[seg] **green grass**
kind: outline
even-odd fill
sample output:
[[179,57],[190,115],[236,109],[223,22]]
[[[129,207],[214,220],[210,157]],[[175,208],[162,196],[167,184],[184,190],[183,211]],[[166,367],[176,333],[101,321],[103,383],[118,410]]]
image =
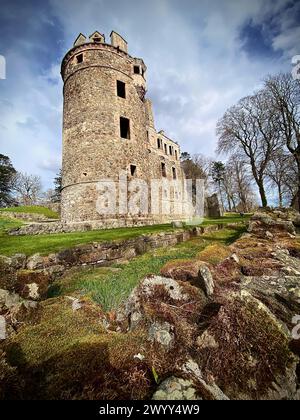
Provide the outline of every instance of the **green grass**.
[[[23,222],[19,220],[15,219],[7,219],[0,217],[0,245],[1,243],[1,239],[6,236],[7,231],[12,229],[17,228],[23,225]],[[4,241],[6,239],[5,237]]]
[[[169,223],[164,225],[159,225],[130,228],[122,228],[83,232],[66,233],[31,236],[30,235],[22,236],[9,236],[0,231],[0,255],[5,255],[10,256],[16,253],[23,253],[27,255],[38,253],[45,255],[76,246],[93,242],[116,241],[131,239],[143,235],[169,231],[170,232],[175,231]],[[224,224],[229,223],[244,222],[248,219],[237,216],[226,216],[219,219],[206,219],[203,224],[205,226],[223,223]],[[5,225],[9,228],[7,220]],[[11,227],[17,227],[12,225]]]
[[106,310],[116,309],[127,297],[140,280],[149,274],[159,274],[160,270],[166,262],[176,259],[180,259],[193,258],[201,251],[211,244],[219,244],[228,245],[236,240],[245,231],[245,227],[242,226],[230,229],[225,229],[198,237],[172,247],[156,249],[131,260],[126,264],[121,264],[106,268],[78,268],[72,273],[67,275],[61,280],[55,283],[50,292],[50,297],[77,292],[89,296]]
[[58,219],[59,215],[55,212],[51,210],[48,208],[41,206],[18,206],[20,207],[1,208],[0,211],[8,212],[21,213],[40,214],[46,216],[47,218],[54,219]]

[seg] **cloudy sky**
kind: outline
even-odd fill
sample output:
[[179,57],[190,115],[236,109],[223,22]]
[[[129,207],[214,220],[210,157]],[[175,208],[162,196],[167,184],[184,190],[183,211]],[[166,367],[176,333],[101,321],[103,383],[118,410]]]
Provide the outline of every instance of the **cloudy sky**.
[[105,33],[108,40],[112,28],[127,39],[131,55],[143,58],[148,67],[148,95],[153,100],[156,119],[156,128],[165,130],[168,135],[180,142],[183,151],[213,156],[216,144],[215,128],[216,122],[228,107],[260,86],[262,80],[266,75],[282,71],[291,71],[291,57],[300,53],[300,1],[293,0],[86,0],[11,0],[1,8],[0,23],[0,54],[6,58],[6,79],[0,81],[0,153],[10,156],[17,170],[40,175],[45,188],[51,187],[53,177],[60,167],[61,159],[62,85],[60,77],[60,62],[67,50],[71,48],[79,32],[89,35],[95,30]]

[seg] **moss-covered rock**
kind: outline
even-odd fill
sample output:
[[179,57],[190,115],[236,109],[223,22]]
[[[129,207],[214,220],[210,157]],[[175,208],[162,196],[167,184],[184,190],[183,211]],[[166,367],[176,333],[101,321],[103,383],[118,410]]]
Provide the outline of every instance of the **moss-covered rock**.
[[81,309],[74,310],[71,299],[63,298],[49,300],[40,304],[39,313],[39,318],[33,326],[24,326],[17,334],[6,341],[4,345],[10,365],[17,368],[17,373],[26,385],[23,390],[22,398],[29,399],[115,399],[146,398],[151,395],[153,383],[153,376],[147,362],[142,362],[133,356],[139,353],[146,352],[144,334],[142,330],[127,334],[107,332],[103,325],[104,315],[100,308],[85,299],[81,300]]
[[197,255],[197,259],[210,264],[215,265],[219,264],[227,258],[231,256],[232,254],[231,250],[227,247],[218,244],[214,244],[207,247]]
[[[249,293],[243,291],[232,295],[227,300],[207,330],[203,339],[198,339],[198,361],[205,375],[214,377],[217,384],[231,399],[278,399],[295,398],[297,393],[297,387],[296,368],[298,360],[289,349],[289,335],[278,320],[262,302],[252,297]],[[207,341],[207,335],[211,337]]]
[[47,297],[48,288],[49,286],[50,276],[44,272],[39,270],[34,271],[30,270],[19,270],[17,273],[17,280],[15,286],[15,290],[19,295],[25,299],[37,300],[41,300]]

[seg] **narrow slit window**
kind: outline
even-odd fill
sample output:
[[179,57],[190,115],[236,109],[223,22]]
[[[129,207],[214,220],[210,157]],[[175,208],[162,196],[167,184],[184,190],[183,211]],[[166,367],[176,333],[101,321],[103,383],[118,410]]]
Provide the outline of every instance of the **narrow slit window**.
[[136,165],[130,165],[130,172],[131,176],[135,176],[137,171],[137,169]]
[[80,54],[76,56],[77,64],[84,62],[83,61],[83,54]]
[[134,66],[134,74],[140,74],[140,67],[138,66]]
[[172,155],[173,155],[173,153],[172,146],[169,146],[169,154]]
[[128,139],[130,139],[130,120],[126,118],[122,117],[120,117],[120,134],[121,138]]
[[120,97],[125,99],[126,97],[126,86],[124,82],[117,80],[117,95]]
[[178,159],[178,154],[177,150],[175,150],[175,155],[177,161]]
[[164,146],[165,154],[167,154],[167,145],[165,144]]
[[174,180],[177,179],[176,168],[173,167],[172,170],[173,178]]
[[166,174],[166,167],[165,163],[161,163],[161,167],[162,175],[164,177],[168,176]]
[[157,146],[159,150],[161,147],[161,141],[158,137],[157,142]]

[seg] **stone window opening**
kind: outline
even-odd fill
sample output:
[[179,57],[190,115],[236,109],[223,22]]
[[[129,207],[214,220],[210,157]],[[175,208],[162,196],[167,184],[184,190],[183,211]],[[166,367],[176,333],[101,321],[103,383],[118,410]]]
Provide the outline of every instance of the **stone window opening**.
[[140,67],[138,66],[134,66],[134,74],[140,74]]
[[124,82],[117,80],[117,93],[118,97],[120,97],[126,99],[126,86]]
[[79,64],[83,62],[83,54],[78,54],[76,57],[77,64]]
[[137,166],[135,165],[130,165],[130,174],[133,178],[136,174],[137,170]]
[[86,176],[87,176],[87,172],[83,172],[83,175]]
[[162,176],[165,177],[167,176],[166,171],[166,167],[165,163],[162,162],[161,165]]
[[161,141],[158,137],[157,142],[157,146],[159,150],[161,147]]
[[96,37],[93,39],[95,43],[101,43],[101,38],[97,37]]
[[177,150],[175,150],[175,155],[177,161],[178,159],[178,154]]
[[177,178],[176,168],[172,167],[172,169],[173,179],[176,180]]
[[121,138],[128,139],[130,139],[130,120],[124,117],[120,117],[120,134]]
[[165,154],[167,154],[167,145],[165,144],[164,146]]
[[169,146],[169,153],[172,157],[173,153],[172,146]]

